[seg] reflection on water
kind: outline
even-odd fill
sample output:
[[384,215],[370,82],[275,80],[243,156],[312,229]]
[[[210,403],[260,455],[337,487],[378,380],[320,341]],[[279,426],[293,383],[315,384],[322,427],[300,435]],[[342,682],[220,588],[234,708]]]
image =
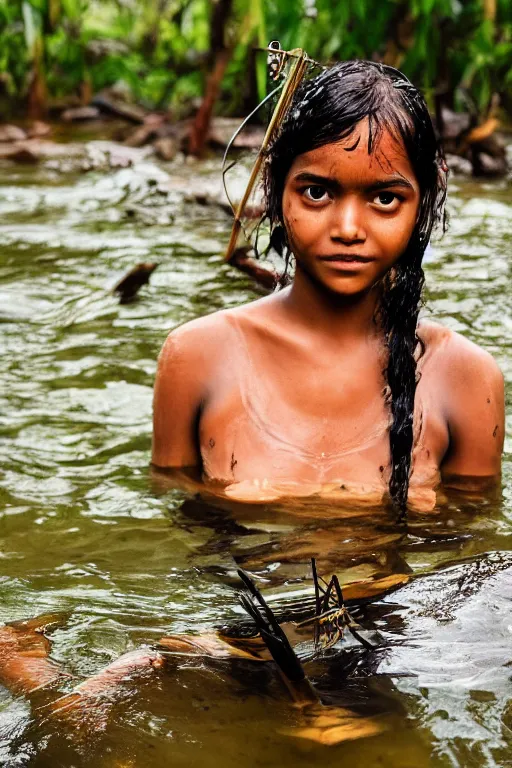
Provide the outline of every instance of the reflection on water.
[[[506,443],[503,495],[449,493],[431,516],[412,516],[406,529],[398,529],[384,510],[326,509],[321,503],[237,505],[159,486],[148,470],[152,385],[157,354],[168,329],[191,318],[254,298],[253,286],[220,262],[231,224],[223,211],[186,202],[190,170],[177,162],[172,173],[148,163],[112,173],[58,174],[51,168],[1,169],[0,343],[3,351],[0,384],[0,622],[56,612],[63,620],[51,633],[53,659],[75,676],[60,687],[67,690],[123,654],[170,634],[211,632],[214,626],[248,624],[236,596],[236,565],[249,571],[274,609],[284,618],[301,614],[311,603],[311,556],[325,577],[336,571],[343,585],[359,584],[357,621],[381,634],[379,650],[369,653],[347,639],[333,655],[307,664],[307,672],[323,699],[338,712],[336,724],[326,723],[323,731],[340,727],[339,710],[353,713],[361,733],[374,716],[386,719],[378,734],[328,747],[304,737],[305,721],[272,665],[241,660],[173,657],[159,674],[133,676],[109,707],[102,729],[65,728],[46,712],[51,693],[39,692],[32,705],[0,688],[0,763],[8,765],[165,766],[339,765],[342,759],[353,766],[503,766],[512,760],[512,547],[512,473],[510,425]],[[512,379],[509,240],[512,207],[506,186],[464,183],[452,197],[452,230],[428,257],[428,313],[467,335],[495,355],[506,377],[509,405]],[[143,259],[161,263],[136,304],[119,306],[108,291],[121,274]],[[400,574],[406,583],[386,595],[372,593],[372,583]],[[202,189],[218,184],[217,163],[194,169]]]

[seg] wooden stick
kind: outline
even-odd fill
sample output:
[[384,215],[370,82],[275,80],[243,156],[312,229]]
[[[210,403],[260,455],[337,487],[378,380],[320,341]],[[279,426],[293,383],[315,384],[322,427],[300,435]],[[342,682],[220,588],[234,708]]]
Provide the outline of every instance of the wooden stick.
[[309,62],[307,54],[300,48],[286,53],[294,58],[280,96],[279,100],[273,113],[255,162],[244,194],[237,208],[229,242],[225,255],[225,262],[230,260],[236,247],[238,238],[242,225],[242,218],[246,204],[251,194],[270,142],[276,130],[279,126],[288,110],[295,92],[302,80]]

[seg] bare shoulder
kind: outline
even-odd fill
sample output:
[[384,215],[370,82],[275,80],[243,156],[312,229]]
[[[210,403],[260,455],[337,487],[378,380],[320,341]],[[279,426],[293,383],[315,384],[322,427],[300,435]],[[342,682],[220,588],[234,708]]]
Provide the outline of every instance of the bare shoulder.
[[504,384],[503,375],[497,363],[491,354],[460,334],[433,321],[422,321],[417,333],[425,345],[426,355],[430,364],[440,376],[449,377],[454,386],[462,382],[465,386],[472,385],[481,388],[486,385],[494,388],[503,389]]
[[161,357],[174,356],[187,356],[191,358],[198,354],[203,360],[215,356],[229,340],[233,320],[244,319],[255,321],[268,319],[270,307],[273,303],[273,296],[268,296],[242,305],[232,309],[220,310],[185,323],[177,327],[170,332],[162,348]]
[[155,383],[154,410],[157,414],[164,404],[166,411],[171,401],[178,408],[182,408],[184,402],[189,403],[190,409],[197,409],[207,396],[210,383],[214,377],[215,367],[222,362],[222,350],[225,346],[227,334],[227,325],[224,311],[220,311],[188,322],[172,330],[168,335],[159,354]]
[[189,354],[207,352],[211,347],[211,343],[219,340],[219,334],[225,333],[226,319],[226,311],[222,310],[187,322],[171,330],[167,337],[162,349],[161,355],[174,354],[178,353],[183,354]]
[[197,437],[197,418],[203,403],[208,396],[211,383],[214,379],[215,366],[221,363],[222,357],[219,353],[226,330],[226,322],[221,311],[187,323],[171,331],[164,344],[159,357],[154,389],[152,463],[159,467],[200,466],[201,458]]
[[[229,330],[225,311],[218,311],[206,316],[195,319],[173,329],[168,335],[163,345],[158,358],[157,380],[171,372],[180,376],[190,373],[193,380],[206,382],[216,362],[220,360],[227,341],[227,335]],[[190,381],[187,376],[183,381]]]
[[444,477],[455,476],[499,476],[504,438],[504,378],[493,356],[461,335],[430,321],[421,325],[418,332],[425,345],[425,373],[428,377],[440,411],[446,422],[450,437],[450,445],[441,467]]

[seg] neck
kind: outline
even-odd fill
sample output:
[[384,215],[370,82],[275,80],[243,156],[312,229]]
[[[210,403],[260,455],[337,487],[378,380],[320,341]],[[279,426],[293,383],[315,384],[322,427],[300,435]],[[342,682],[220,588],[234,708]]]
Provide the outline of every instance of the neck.
[[325,337],[330,337],[338,343],[342,341],[360,341],[380,334],[374,319],[379,297],[378,288],[374,287],[365,293],[352,296],[344,296],[328,291],[314,281],[299,268],[297,268],[292,285],[283,295],[283,301],[286,309],[296,321]]

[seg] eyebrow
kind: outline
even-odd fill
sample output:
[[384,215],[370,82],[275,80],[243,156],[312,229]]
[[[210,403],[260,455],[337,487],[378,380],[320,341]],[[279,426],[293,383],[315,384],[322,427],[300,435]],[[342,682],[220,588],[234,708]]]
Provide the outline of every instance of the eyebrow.
[[[293,177],[293,181],[298,182],[305,181],[339,190],[342,186],[338,180],[333,178],[307,172],[301,172]],[[386,179],[378,180],[366,187],[365,190],[372,191],[386,188],[394,188],[398,187],[413,190],[413,185],[403,177],[393,176]]]

